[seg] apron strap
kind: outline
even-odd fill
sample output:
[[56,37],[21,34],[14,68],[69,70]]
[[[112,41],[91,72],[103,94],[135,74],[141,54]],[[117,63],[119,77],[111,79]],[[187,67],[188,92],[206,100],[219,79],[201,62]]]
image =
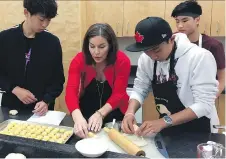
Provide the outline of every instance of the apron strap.
[[202,34],[200,34],[199,37],[199,47],[203,48],[202,47]]
[[154,64],[153,78],[153,83],[156,83],[157,75],[156,75],[157,61],[155,61]]
[[[173,48],[173,49],[170,56],[170,65],[169,76],[173,74],[175,65],[175,54],[177,47],[177,46],[175,41]],[[156,83],[157,76],[156,73],[157,65],[157,61],[155,61],[154,64],[154,68],[153,73],[154,71],[153,78],[153,82]]]

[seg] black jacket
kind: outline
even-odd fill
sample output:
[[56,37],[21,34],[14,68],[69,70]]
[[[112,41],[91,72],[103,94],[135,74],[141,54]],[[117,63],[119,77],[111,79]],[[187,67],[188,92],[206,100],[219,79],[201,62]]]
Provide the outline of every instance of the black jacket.
[[24,88],[32,92],[39,101],[43,100],[47,103],[53,103],[57,97],[61,94],[65,80],[63,71],[62,56],[62,50],[60,42],[58,38],[52,34],[46,31],[44,31],[37,33],[32,43],[32,48],[30,60],[25,72],[25,62],[26,44],[26,40],[24,36],[22,28],[22,23],[16,27],[0,32],[0,86],[1,90],[7,92],[3,94],[2,101],[2,106],[12,107],[17,109],[22,108],[28,108],[33,109],[36,103],[29,105],[24,105],[12,92],[13,88],[17,86]]

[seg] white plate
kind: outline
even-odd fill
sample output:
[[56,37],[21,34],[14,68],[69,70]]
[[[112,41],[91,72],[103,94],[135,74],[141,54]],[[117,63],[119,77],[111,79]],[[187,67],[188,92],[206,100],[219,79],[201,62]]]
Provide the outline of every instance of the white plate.
[[75,144],[75,148],[84,156],[87,157],[98,157],[105,153],[108,149],[108,145],[105,141],[100,138],[85,138],[87,139],[83,139],[79,141]]

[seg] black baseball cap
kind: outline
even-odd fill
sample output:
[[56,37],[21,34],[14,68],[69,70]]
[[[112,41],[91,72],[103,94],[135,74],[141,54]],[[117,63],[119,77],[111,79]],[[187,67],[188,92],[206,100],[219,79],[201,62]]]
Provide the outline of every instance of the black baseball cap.
[[126,48],[127,51],[133,52],[146,51],[152,48],[157,46],[162,43],[162,42],[167,41],[172,37],[172,30],[169,24],[163,19],[159,17],[147,17],[139,22],[137,25],[135,29],[135,33],[134,38],[135,36],[136,43],[132,44],[127,47]]

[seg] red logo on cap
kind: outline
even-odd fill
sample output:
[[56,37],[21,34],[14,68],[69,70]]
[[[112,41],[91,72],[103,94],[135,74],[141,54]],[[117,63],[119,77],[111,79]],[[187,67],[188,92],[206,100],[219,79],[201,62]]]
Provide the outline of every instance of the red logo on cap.
[[134,37],[135,37],[136,41],[136,42],[141,43],[142,43],[142,42],[144,38],[144,36],[142,35],[137,31]]

